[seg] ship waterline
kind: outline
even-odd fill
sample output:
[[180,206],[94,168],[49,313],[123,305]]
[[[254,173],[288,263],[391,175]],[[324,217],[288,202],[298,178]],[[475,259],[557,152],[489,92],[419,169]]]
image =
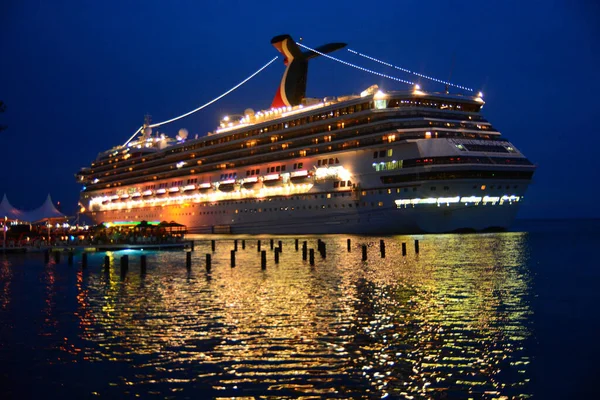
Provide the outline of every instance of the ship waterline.
[[290,85],[287,71],[281,87],[283,105],[255,113],[249,109],[240,117],[225,117],[216,131],[205,137],[188,140],[186,131],[176,140],[154,135],[148,127],[136,140],[101,153],[91,167],[80,170],[77,178],[85,186],[80,199],[82,211],[97,223],[152,220],[176,221],[188,226],[190,232],[271,233],[375,233],[446,232],[460,230],[506,229],[511,225],[536,167],[480,114],[483,97],[425,92],[419,88],[403,92],[384,92],[375,85],[358,95],[319,99],[284,96]]

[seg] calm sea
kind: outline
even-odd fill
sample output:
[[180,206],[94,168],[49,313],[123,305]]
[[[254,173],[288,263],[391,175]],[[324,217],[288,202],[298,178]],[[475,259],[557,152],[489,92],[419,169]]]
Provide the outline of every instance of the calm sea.
[[[0,256],[0,398],[230,398],[234,397],[309,398],[505,399],[522,398],[597,398],[600,351],[600,220],[570,220],[562,221],[520,221],[510,233],[364,237],[339,235],[298,237],[314,249],[319,238],[327,243],[326,259],[317,254],[314,268],[294,248],[295,236],[273,237],[284,246],[277,265],[267,237],[197,237],[191,272],[186,271],[184,252],[148,252],[148,275],[140,277],[139,251],[108,253],[114,264],[108,275],[102,269],[104,253],[90,255],[88,268],[82,271],[79,254],[71,267],[65,259],[45,265],[42,254]],[[210,273],[204,268],[211,238],[218,239]],[[118,270],[121,255],[130,254],[129,274],[122,280]],[[267,270],[261,270],[257,238],[267,252]],[[229,267],[234,238],[238,239],[235,268]],[[380,258],[379,239],[385,239],[386,258]],[[362,261],[360,245],[368,245],[368,261]],[[415,254],[414,241],[420,239],[420,254]],[[407,256],[402,256],[402,242],[407,242]],[[347,238],[352,240],[351,252],[347,252]]]

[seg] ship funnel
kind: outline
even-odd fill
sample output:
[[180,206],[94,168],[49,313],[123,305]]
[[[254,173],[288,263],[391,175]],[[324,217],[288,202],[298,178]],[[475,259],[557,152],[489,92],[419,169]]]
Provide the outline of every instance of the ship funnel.
[[281,82],[272,104],[273,108],[293,106],[300,105],[306,94],[306,89],[308,65],[307,61],[320,55],[319,53],[329,53],[347,46],[345,43],[332,43],[321,46],[315,49],[318,53],[314,51],[301,51],[290,35],[280,35],[275,37],[271,40],[271,44],[284,55],[284,64],[287,66]]

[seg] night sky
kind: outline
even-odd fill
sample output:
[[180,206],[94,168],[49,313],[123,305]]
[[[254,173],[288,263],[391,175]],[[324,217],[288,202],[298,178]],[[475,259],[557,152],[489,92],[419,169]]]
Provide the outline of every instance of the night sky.
[[[49,192],[66,213],[74,214],[81,187],[75,181],[74,173],[94,160],[98,153],[124,142],[142,123],[146,112],[157,122],[185,113],[229,89],[278,54],[270,44],[272,36],[287,33],[313,47],[329,42],[346,42],[350,48],[415,71],[447,80],[453,63],[451,81],[484,91],[484,115],[538,167],[519,215],[524,218],[599,217],[598,150],[600,146],[598,123],[593,123],[598,108],[600,48],[600,7],[591,1],[496,2],[318,1],[237,2],[233,1],[52,1],[6,0],[0,3],[0,98],[8,107],[0,117],[0,125],[9,125],[0,135],[3,163],[0,174],[0,195],[5,192],[15,207],[29,209],[40,206]],[[222,115],[269,107],[284,68],[281,59],[230,96],[192,116],[159,129],[173,137],[180,128],[188,128],[191,137],[213,131]],[[358,93],[374,83],[387,90],[407,90],[406,85],[352,69],[325,58],[311,60],[307,96],[318,97]],[[340,50],[337,57],[377,71],[410,80],[419,79]],[[424,90],[441,91],[444,86],[421,80]]]

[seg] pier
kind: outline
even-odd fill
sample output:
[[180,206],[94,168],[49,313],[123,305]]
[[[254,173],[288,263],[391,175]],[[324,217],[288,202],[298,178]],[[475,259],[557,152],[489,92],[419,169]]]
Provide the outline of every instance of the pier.
[[67,251],[75,251],[98,252],[110,251],[129,250],[163,250],[194,249],[194,241],[190,240],[171,243],[158,243],[136,244],[128,244],[122,243],[71,245],[41,246],[39,247],[32,246],[0,247],[0,253],[38,253],[48,251],[56,252]]

